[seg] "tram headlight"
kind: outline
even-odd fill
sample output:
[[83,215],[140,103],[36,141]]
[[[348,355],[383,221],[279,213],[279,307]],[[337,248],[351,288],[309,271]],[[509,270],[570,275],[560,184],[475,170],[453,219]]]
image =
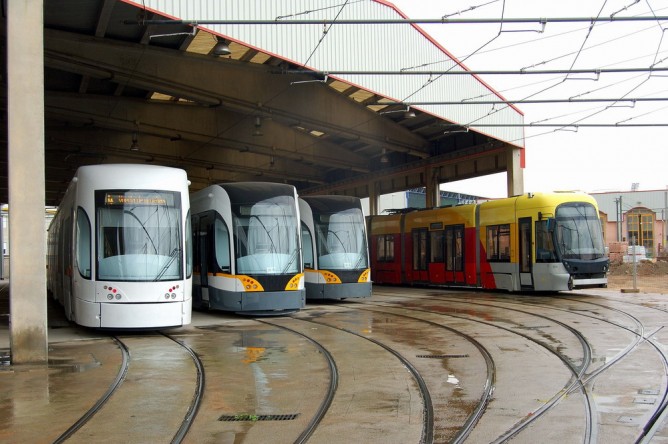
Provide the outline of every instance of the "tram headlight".
[[116,294],[115,298],[117,299],[115,300],[119,300],[121,299],[121,295],[120,294]]
[[112,300],[113,299],[113,295],[112,294],[108,294],[107,297],[108,300]]
[[176,298],[176,294],[174,293],[171,294],[171,299],[175,299]]
[[170,294],[169,293],[165,293],[164,298],[165,296],[166,301],[167,300],[170,298]]

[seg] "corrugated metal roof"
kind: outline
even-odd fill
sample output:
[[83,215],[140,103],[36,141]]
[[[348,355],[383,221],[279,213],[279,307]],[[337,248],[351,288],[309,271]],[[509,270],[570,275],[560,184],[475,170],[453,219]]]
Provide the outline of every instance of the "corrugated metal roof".
[[[212,24],[201,27],[296,64],[320,71],[397,71],[427,65],[434,70],[444,71],[455,66],[457,61],[418,27],[411,24],[325,25],[230,25]],[[292,19],[325,20],[333,22],[337,19],[399,19],[404,18],[394,7],[379,0],[361,0],[345,2],[338,0],[193,0],[184,1],[163,0],[144,0],[142,5],[181,20],[269,20]],[[337,78],[396,101],[454,101],[483,96],[487,99],[499,98],[498,94],[474,75],[409,76],[383,75],[344,75]],[[504,105],[494,107],[490,105],[424,105],[416,108],[451,122],[475,128],[475,124],[523,124],[523,116],[516,108]],[[522,127],[487,127],[476,131],[519,146],[524,146]]]

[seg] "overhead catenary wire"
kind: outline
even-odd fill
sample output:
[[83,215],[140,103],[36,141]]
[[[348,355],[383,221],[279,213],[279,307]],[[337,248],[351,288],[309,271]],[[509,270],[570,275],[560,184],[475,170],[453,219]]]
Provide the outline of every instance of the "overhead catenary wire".
[[[457,105],[468,104],[487,105],[505,104],[507,105],[514,104],[569,103],[582,103],[605,102],[610,102],[613,104],[603,109],[604,110],[616,105],[623,106],[628,103],[632,104],[627,106],[634,107],[636,102],[642,102],[661,101],[661,98],[649,98],[645,97],[640,100],[633,100],[633,98],[619,97],[612,99],[576,99],[577,96],[564,99],[535,99],[531,100],[530,97],[534,97],[537,94],[533,94],[522,99],[514,100],[474,100],[479,97],[466,99],[457,102],[453,101],[415,102],[403,101],[407,105]],[[575,62],[582,51],[585,43],[590,36],[593,26],[593,22],[587,29],[587,35],[580,48],[575,54],[575,58],[571,64],[571,68],[574,66]],[[568,75],[553,85],[546,89],[550,89],[568,79]],[[523,73],[527,70],[523,67],[520,71]],[[655,57],[653,66],[658,64]],[[476,119],[473,123],[485,117],[484,115],[480,119]],[[499,110],[492,109],[492,113]],[[388,103],[379,101],[379,104]],[[585,95],[589,93],[584,93],[580,95]],[[545,89],[538,93],[546,91]],[[628,91],[625,96],[629,94]]]
[[510,123],[492,124],[471,123],[469,124],[446,124],[438,125],[447,128],[458,129],[469,128],[496,128],[516,128],[539,127],[549,127],[566,128],[570,127],[597,128],[615,127],[619,128],[632,127],[668,127],[668,123],[657,123],[602,123],[536,123],[514,124]]
[[[497,34],[475,50],[470,54],[457,63],[461,64],[470,57],[474,56],[477,53],[500,37],[503,31],[503,21],[501,21]],[[435,81],[439,80],[443,76],[429,76],[422,86],[417,89],[410,94],[404,97],[404,100],[407,100],[426,88]],[[505,13],[505,0],[503,0],[501,16],[501,20],[503,20]],[[454,66],[448,69],[450,70],[454,69]]]
[[[641,85],[646,82],[652,77],[652,73],[649,70],[644,72],[650,72],[651,75],[645,76],[644,80],[616,100],[612,101],[611,104],[598,111],[592,113],[575,121],[570,122],[568,125],[554,124],[549,124],[551,127],[558,128],[552,131],[567,130],[572,127],[576,132],[579,127],[588,127],[592,125],[599,128],[599,124],[581,124],[581,122],[605,111],[615,106],[622,100]],[[569,70],[564,72],[565,77],[556,83],[526,97],[523,100],[527,100],[556,87],[566,81],[574,77],[570,77],[575,71],[573,68],[588,39],[595,25],[595,21],[592,21],[588,29],[587,35],[582,43],[580,48],[577,52]],[[466,128],[479,125],[477,123],[490,115],[500,111],[503,108],[499,109],[492,108],[489,113],[472,120],[464,126]],[[604,124],[613,127],[627,126],[625,125],[621,125],[621,121],[614,124]],[[648,69],[652,69],[658,64],[655,57],[654,63]],[[602,70],[597,70],[596,81],[600,77],[600,73],[604,71]],[[603,9],[608,0],[606,0],[599,11],[599,17]],[[503,124],[498,127],[513,127],[513,125]],[[664,126],[661,124],[659,125],[647,124],[648,127]],[[518,72],[523,73],[529,72],[523,68]],[[525,127],[534,127],[538,124],[529,124]],[[653,17],[656,21],[657,16],[653,13]],[[520,127],[524,127],[524,124],[519,124]],[[543,133],[539,135],[549,134],[547,133]],[[539,71],[530,71],[534,73]],[[505,105],[510,107],[510,104]]]
[[[498,23],[502,24],[515,23],[527,23],[532,22],[542,24],[551,23],[583,22],[588,24],[599,23],[630,21],[636,22],[647,21],[668,20],[668,17],[646,16],[648,17],[620,17],[548,18],[490,19],[428,19],[370,20],[283,20],[283,17],[278,17],[274,20],[255,20],[241,21],[235,20],[211,21],[201,20],[184,21],[164,20],[165,24],[244,24],[272,25],[277,24],[316,24],[328,26],[335,24],[359,24],[426,23],[442,24],[453,23]],[[590,74],[596,76],[605,72],[635,72],[656,74],[668,69],[668,68],[627,68],[615,70],[596,69],[584,70],[542,70],[544,71],[522,69],[515,71],[445,71],[442,75],[509,74]],[[622,101],[615,99],[585,99],[581,100],[567,100],[563,102],[594,102],[599,101],[632,103],[633,99],[626,99]],[[511,100],[503,101],[490,101],[491,105],[499,103],[555,103],[553,99],[549,101],[529,101],[525,99],[516,102]],[[398,75],[420,75],[420,71],[408,71],[404,70],[396,73]],[[307,74],[323,76],[324,71],[320,73],[311,71],[299,70],[299,74]],[[424,71],[424,75],[435,76],[440,75],[439,71]],[[146,20],[141,24],[160,24],[152,20]],[[452,103],[458,105],[477,103],[472,101]],[[660,101],[660,97],[649,100],[638,100],[638,102],[645,101]],[[564,127],[573,126],[571,124],[561,125],[554,124],[555,127]],[[330,74],[337,75],[335,71],[328,71],[324,76]],[[324,32],[320,40],[328,34]],[[609,126],[621,126],[614,124],[609,124]],[[372,75],[376,72],[367,72]],[[470,126],[478,126],[474,123]],[[528,124],[525,126],[537,126]],[[578,125],[584,127],[589,125]],[[401,102],[405,104],[411,102]],[[265,100],[264,105],[268,104]]]
[[[609,109],[615,107],[618,102],[624,99],[629,95],[638,89],[644,84],[649,81],[652,76],[651,73],[625,93],[619,97],[619,100],[614,102],[599,110],[589,114],[571,123],[574,124],[579,124],[583,121],[595,116],[603,113]],[[661,43],[665,29],[662,28],[661,39],[658,44],[653,63],[649,67],[653,69],[657,64],[662,62],[664,60],[657,61],[656,58],[658,56]],[[585,42],[588,38],[594,26],[592,22],[589,32],[585,38]],[[601,12],[607,1],[607,0],[605,0],[601,9]],[[645,114],[646,115],[656,112],[656,110]],[[652,12],[652,16],[656,19],[656,15]],[[626,121],[634,119],[634,117],[626,119]],[[661,29],[661,24],[657,21],[657,23]],[[653,125],[657,127],[662,125]],[[569,77],[567,76],[564,81]]]
[[206,19],[180,20],[156,19],[123,20],[124,25],[187,25],[191,26],[204,25],[329,25],[335,23],[339,25],[414,24],[488,24],[535,23],[543,25],[550,23],[576,23],[580,22],[591,23],[624,22],[655,21],[668,21],[668,16],[645,16],[623,17],[612,16],[608,17],[557,17],[549,18],[545,17],[533,18],[489,18],[467,19],[434,18],[414,19],[340,19],[335,22],[331,20],[311,19],[240,20],[210,20]]
[[[577,52],[566,75],[559,81],[527,96],[523,99],[529,99],[545,92],[553,89],[564,83],[568,79],[572,72],[578,58],[596,23],[593,19],[588,28],[587,34],[580,48]],[[490,115],[498,112],[512,105],[507,105],[499,109],[493,108],[485,115],[480,116],[468,123],[473,124],[480,121]],[[601,8],[596,18],[597,19],[599,18],[608,0],[604,0]],[[596,80],[600,78],[600,73],[596,73]],[[521,71],[525,71],[523,68]]]
[[473,100],[463,99],[460,101],[404,101],[400,102],[394,101],[379,101],[374,104],[376,105],[398,106],[401,105],[414,106],[437,105],[460,105],[515,104],[538,104],[561,103],[589,103],[612,102],[630,103],[643,102],[655,102],[668,101],[668,97],[645,97],[641,98],[601,98],[579,99],[574,98],[554,99],[527,99],[505,100]]
[[346,0],[343,5],[341,5],[339,10],[336,15],[333,22],[331,22],[327,25],[325,25],[321,36],[311,53],[307,58],[301,66],[306,67],[311,59],[326,37],[328,32],[336,21],[347,5],[349,0]]

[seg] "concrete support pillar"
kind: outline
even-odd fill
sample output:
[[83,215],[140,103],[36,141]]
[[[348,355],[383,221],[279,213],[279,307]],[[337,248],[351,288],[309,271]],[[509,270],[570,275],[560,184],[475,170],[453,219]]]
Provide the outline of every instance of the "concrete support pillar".
[[380,198],[380,194],[378,188],[378,183],[373,181],[368,184],[369,194],[369,213],[367,216],[377,215],[379,210]]
[[524,194],[524,188],[523,169],[525,165],[524,158],[524,148],[514,147],[508,147],[507,158],[507,187],[508,197],[520,195]]
[[426,187],[426,208],[434,208],[440,206],[440,183],[439,170],[429,166],[425,169]]
[[47,363],[48,357],[46,281],[44,122],[43,0],[7,1],[8,143],[9,228],[10,248],[10,333],[12,364]]

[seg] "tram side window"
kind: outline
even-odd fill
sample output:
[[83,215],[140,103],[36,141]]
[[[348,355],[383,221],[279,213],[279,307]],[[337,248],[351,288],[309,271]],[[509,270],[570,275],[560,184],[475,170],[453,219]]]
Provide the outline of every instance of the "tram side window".
[[306,225],[302,223],[302,242],[303,258],[304,268],[314,269],[313,244],[312,237]]
[[379,235],[377,238],[377,258],[378,262],[394,262],[394,236],[390,234],[385,235]]
[[191,277],[193,270],[193,251],[192,244],[193,246],[193,241],[190,210],[189,210],[186,217],[185,224],[186,222],[185,231],[185,242],[186,264],[186,277],[189,278]]
[[215,234],[214,232],[215,246],[215,255],[217,264],[220,269],[225,272],[230,272],[230,254],[229,231],[223,220],[217,217],[214,224]]
[[510,262],[510,228],[509,224],[503,224],[501,225],[487,226],[487,260],[491,262]]
[[76,236],[77,246],[76,261],[79,273],[83,277],[87,279],[91,279],[91,228],[89,219],[83,208],[79,207],[77,213],[77,219]]
[[543,220],[535,222],[536,250],[536,263],[544,263],[557,262],[556,251],[554,245],[552,236],[548,229],[548,220]]
[[200,256],[200,239],[199,228],[200,220],[198,215],[193,215],[189,225],[191,228],[191,234],[190,236],[192,248],[193,272],[194,271],[200,272],[199,260]]

